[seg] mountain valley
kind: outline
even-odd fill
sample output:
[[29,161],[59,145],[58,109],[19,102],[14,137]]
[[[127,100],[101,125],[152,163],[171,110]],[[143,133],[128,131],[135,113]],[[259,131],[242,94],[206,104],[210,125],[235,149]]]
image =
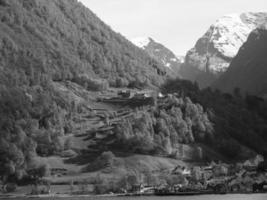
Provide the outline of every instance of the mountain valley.
[[192,168],[215,162],[232,164],[241,163],[258,155],[267,156],[267,101],[263,98],[266,93],[266,27],[255,28],[267,19],[267,13],[244,13],[240,15],[224,16],[214,24],[187,54],[185,58],[178,56],[165,46],[151,38],[138,38],[130,41],[120,34],[115,32],[90,10],[77,0],[0,0],[0,170],[1,184],[6,187],[9,183],[21,186],[27,185],[35,185],[43,179],[53,185],[67,187],[75,185],[94,185],[93,193],[101,194],[113,191],[123,193],[122,189],[129,183],[133,185],[144,181],[149,185],[158,185],[172,182],[173,172],[178,166]]

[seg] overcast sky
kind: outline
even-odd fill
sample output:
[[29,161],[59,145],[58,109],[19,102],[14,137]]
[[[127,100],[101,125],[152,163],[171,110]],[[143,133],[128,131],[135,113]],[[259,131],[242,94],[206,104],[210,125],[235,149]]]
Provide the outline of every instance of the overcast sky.
[[88,7],[117,32],[119,32],[129,39],[137,37],[148,36],[163,44],[172,50],[178,55],[184,55],[186,51],[193,47],[197,39],[204,34],[211,24],[215,22],[217,18],[221,17],[222,15],[250,11],[267,11],[267,0],[79,0],[82,2]]

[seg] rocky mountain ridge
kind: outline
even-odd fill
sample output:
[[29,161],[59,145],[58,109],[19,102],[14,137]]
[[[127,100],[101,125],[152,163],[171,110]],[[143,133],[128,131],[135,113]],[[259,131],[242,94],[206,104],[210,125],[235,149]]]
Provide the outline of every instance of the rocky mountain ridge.
[[177,74],[175,75],[179,75],[179,73],[180,67],[183,61],[183,59],[177,56],[169,49],[162,44],[156,41],[149,37],[138,37],[140,38],[135,38],[131,40],[135,45],[144,50],[152,57],[154,58],[169,70],[172,75],[174,71]]
[[244,44],[239,51],[237,55],[233,60],[225,74],[224,74],[214,83],[214,87],[218,88],[225,92],[233,92],[235,88],[239,88],[243,93],[247,93],[255,95],[264,96],[267,94],[267,83],[266,79],[267,75],[267,31],[266,26],[262,26],[262,27],[255,29],[250,35],[247,40]]
[[252,31],[258,26],[263,23],[267,20],[267,13],[254,13],[250,12],[248,13],[234,14],[226,15],[216,21],[209,29],[197,42],[194,48],[188,51],[185,59],[185,63],[182,68],[181,73],[183,78],[198,82],[201,87],[205,87],[208,86],[227,70],[231,61],[237,53],[239,49],[246,40],[251,31]]

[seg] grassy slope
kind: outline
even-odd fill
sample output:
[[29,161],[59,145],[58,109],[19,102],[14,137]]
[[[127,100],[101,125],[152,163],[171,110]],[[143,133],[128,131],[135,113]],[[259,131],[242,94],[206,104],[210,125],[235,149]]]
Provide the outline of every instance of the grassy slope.
[[[182,165],[186,164],[183,162],[178,160],[167,158],[153,156],[132,154],[126,155],[118,153],[113,169],[101,169],[101,170],[89,173],[81,173],[82,169],[91,161],[89,157],[87,159],[84,154],[79,161],[75,158],[72,162],[69,159],[56,156],[41,158],[42,162],[45,162],[49,164],[51,168],[66,168],[71,175],[60,177],[53,177],[51,180],[56,183],[63,182],[68,183],[72,180],[77,181],[85,179],[91,179],[95,177],[100,173],[105,179],[120,178],[124,175],[128,173],[135,172],[139,172],[150,171],[157,174],[163,171],[169,171],[175,168],[178,164]],[[118,110],[123,108],[123,107],[97,102],[96,101],[97,97],[104,96],[109,97],[116,96],[118,90],[112,88],[105,92],[95,92],[87,91],[83,89],[78,85],[74,83],[65,84],[63,83],[55,83],[54,85],[60,93],[64,98],[69,98],[72,100],[85,103],[92,109],[106,109],[110,111]],[[76,137],[75,134],[71,134],[66,136],[62,136],[63,141],[70,137],[73,149],[86,150],[91,141],[85,141],[86,136]],[[98,119],[95,121],[90,122],[88,119],[86,122],[87,126],[82,126],[80,123],[76,124],[78,130],[74,130],[74,133],[81,134],[85,133],[87,129],[83,129],[83,127],[89,127],[89,129],[93,129],[104,124],[99,123],[94,123],[100,120]],[[93,156],[92,159],[96,159]]]
[[[154,174],[169,172],[178,165],[205,164],[200,162],[196,162],[192,160],[185,162],[175,159],[155,156],[132,154],[124,154],[120,152],[116,153],[116,160],[112,168],[106,168],[87,173],[81,171],[91,162],[96,158],[93,156],[82,154],[77,159],[68,159],[56,156],[43,158],[43,161],[49,163],[51,168],[64,168],[68,170],[69,175],[61,177],[55,177],[50,179],[55,183],[68,183],[72,180],[77,181],[85,179],[90,180],[94,179],[98,175],[105,179],[117,179],[122,177],[128,173],[141,173],[146,171],[150,171]],[[102,97],[104,96],[109,97],[116,96],[117,92],[117,89],[111,88],[105,92],[93,92],[84,90],[78,85],[74,83],[55,83],[55,87],[59,90],[60,94],[75,101],[83,102],[92,109],[106,109],[110,111],[116,111],[124,108],[120,106],[116,106],[96,101],[98,97]],[[95,121],[86,120],[85,125],[77,123],[76,125],[77,129],[72,134],[61,137],[65,140],[70,137],[73,149],[80,150],[86,150],[91,141],[90,140],[84,141],[87,135],[78,137],[74,134],[84,134],[86,131],[104,125],[100,123],[96,123],[100,120],[96,118]],[[201,146],[206,156],[215,160],[218,159],[226,161],[228,159],[206,146],[196,144],[194,145],[185,145],[189,152],[193,150],[191,149]],[[86,128],[83,127],[90,127]]]
[[[77,181],[90,180],[94,179],[98,174],[102,178],[106,180],[119,179],[130,173],[143,173],[146,171],[151,171],[155,175],[162,173],[170,172],[172,170],[178,165],[187,165],[183,162],[178,160],[167,158],[157,157],[145,155],[139,155],[135,154],[137,155],[133,155],[125,157],[117,157],[113,167],[111,168],[107,168],[94,172],[82,173],[71,175],[60,177],[54,177],[49,179],[54,183],[67,183],[67,184],[71,181]],[[53,157],[55,158],[47,158],[48,162],[51,162],[51,167],[67,167],[72,170],[77,172],[77,171],[81,166],[78,167],[74,165],[64,164],[60,159]],[[52,162],[57,159],[57,162]]]

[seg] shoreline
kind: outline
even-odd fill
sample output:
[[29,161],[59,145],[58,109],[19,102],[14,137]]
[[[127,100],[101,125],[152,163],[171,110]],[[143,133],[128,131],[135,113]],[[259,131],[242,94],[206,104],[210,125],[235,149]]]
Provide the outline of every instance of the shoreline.
[[[69,198],[73,197],[77,198],[82,197],[82,198],[91,197],[125,197],[152,196],[159,196],[163,197],[166,196],[170,196],[168,195],[161,195],[151,194],[147,194],[125,193],[127,194],[122,193],[120,194],[102,194],[98,195],[90,194],[77,195],[65,194],[44,194],[38,195],[12,194],[2,194],[0,195],[0,199],[10,199],[23,198],[27,199],[36,198],[52,198],[50,197],[57,198]],[[220,194],[212,193],[194,194],[194,196],[211,195],[250,195],[263,194],[267,194],[266,192],[258,192],[256,193],[248,192],[246,193],[230,193]],[[185,195],[174,194],[171,196],[193,196],[189,194]]]

